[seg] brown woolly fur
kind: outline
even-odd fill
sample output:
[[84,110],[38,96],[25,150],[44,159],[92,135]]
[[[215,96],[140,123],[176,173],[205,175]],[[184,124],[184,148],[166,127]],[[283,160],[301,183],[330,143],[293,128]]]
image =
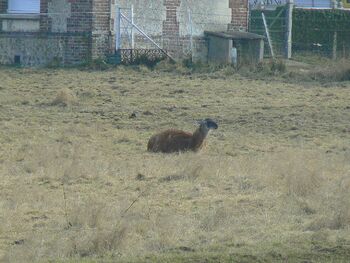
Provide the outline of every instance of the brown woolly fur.
[[179,130],[171,129],[162,132],[151,137],[148,143],[147,151],[156,152],[170,153],[177,152],[181,152],[190,150],[195,152],[201,149],[203,145],[205,139],[210,129],[217,129],[218,127],[216,123],[209,119],[201,121],[199,127],[193,134]]

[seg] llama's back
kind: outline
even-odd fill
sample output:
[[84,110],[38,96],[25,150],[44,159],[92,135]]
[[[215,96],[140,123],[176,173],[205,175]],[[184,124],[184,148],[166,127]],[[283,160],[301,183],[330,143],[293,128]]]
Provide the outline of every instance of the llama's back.
[[185,151],[190,149],[192,144],[192,134],[180,130],[170,129],[157,134],[153,136],[149,139],[148,145],[147,147],[148,151],[155,152],[160,152],[169,153],[174,152]]

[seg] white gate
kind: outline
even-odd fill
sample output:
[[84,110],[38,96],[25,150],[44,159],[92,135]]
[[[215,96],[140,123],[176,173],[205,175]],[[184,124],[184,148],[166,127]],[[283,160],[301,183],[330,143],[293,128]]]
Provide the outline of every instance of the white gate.
[[144,37],[158,49],[174,62],[174,59],[160,46],[150,37],[137,25],[134,22],[134,11],[133,7],[129,8],[124,8],[116,7],[115,31],[116,33],[116,50],[117,52],[121,50],[123,45],[127,45],[131,49],[135,49],[135,30]]

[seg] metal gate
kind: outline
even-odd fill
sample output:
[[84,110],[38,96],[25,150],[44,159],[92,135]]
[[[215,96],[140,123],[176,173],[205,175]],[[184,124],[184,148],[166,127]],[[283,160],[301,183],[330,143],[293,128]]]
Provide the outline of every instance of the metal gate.
[[[140,58],[145,58],[151,60],[151,61],[160,60],[166,57],[173,61],[175,60],[159,45],[149,36],[142,30],[141,26],[136,25],[134,18],[134,9],[132,5],[130,8],[126,8],[116,7],[116,15],[115,24],[116,40],[115,38],[116,52],[117,56],[119,56],[121,63],[128,64],[132,64],[140,60]],[[135,38],[136,34],[143,37],[147,42],[151,43],[154,48],[150,49],[139,48],[135,48]]]

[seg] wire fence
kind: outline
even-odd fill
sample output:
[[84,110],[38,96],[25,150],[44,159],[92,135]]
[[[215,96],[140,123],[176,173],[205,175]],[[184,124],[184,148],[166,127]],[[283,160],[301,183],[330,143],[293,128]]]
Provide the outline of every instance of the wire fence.
[[[336,59],[350,58],[350,10],[332,9],[307,9],[295,8],[293,11],[292,24],[293,22],[292,33],[292,51],[294,56],[304,55],[321,56]],[[277,56],[283,56],[285,51],[286,39],[286,7],[282,6],[274,10],[252,10],[250,14],[249,26],[250,31],[258,34],[265,35],[266,29],[263,24],[262,13],[264,13],[266,18],[268,30],[272,40],[272,47]],[[268,47],[265,51],[265,56],[271,56]],[[267,41],[265,46],[269,47]]]

